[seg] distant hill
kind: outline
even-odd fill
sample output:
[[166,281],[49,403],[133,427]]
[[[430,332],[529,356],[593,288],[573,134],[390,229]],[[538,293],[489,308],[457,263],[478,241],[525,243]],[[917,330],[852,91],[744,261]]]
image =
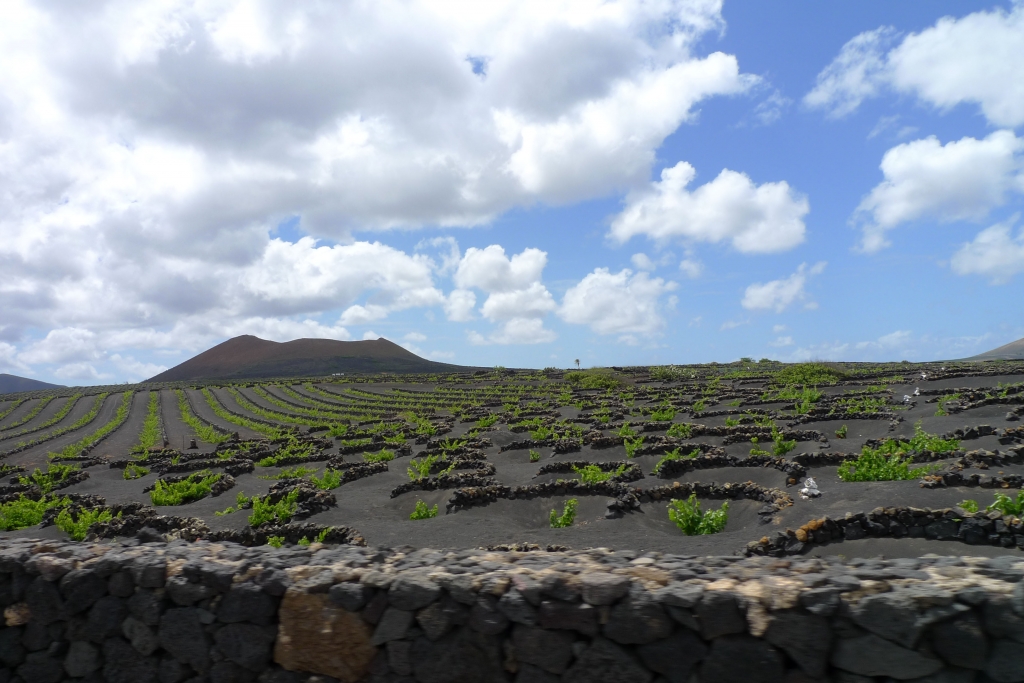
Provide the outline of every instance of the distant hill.
[[965,359],[974,361],[995,360],[1024,360],[1024,338],[1018,340],[984,353]]
[[0,394],[4,394],[33,391],[45,389],[59,388],[63,385],[57,385],[36,380],[8,374],[0,373]]
[[385,339],[358,341],[341,341],[325,339],[300,339],[282,343],[265,340],[251,335],[242,335],[228,340],[146,381],[184,381],[214,379],[237,379],[331,375],[335,373],[371,373],[380,372],[409,373],[466,371],[466,367],[428,361]]

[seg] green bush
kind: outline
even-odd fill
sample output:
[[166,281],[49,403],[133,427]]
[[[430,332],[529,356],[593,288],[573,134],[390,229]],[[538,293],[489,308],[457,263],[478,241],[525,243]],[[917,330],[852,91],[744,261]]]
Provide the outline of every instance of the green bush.
[[769,451],[759,448],[759,438],[755,436],[751,438],[752,447],[750,451],[750,455],[755,456],[770,456],[771,454]]
[[150,470],[135,463],[129,463],[126,467],[123,473],[123,478],[126,480],[132,480],[140,478],[148,474]]
[[653,470],[654,475],[660,472],[662,466],[667,462],[679,460],[696,458],[699,454],[700,450],[696,448],[687,453],[683,454],[681,451],[681,447],[677,447],[676,449],[666,452],[660,460],[656,464]]
[[540,458],[540,453],[533,449],[529,449],[529,462],[538,462]]
[[276,503],[270,503],[270,495],[262,497],[253,496],[251,500],[252,510],[248,520],[251,527],[258,527],[264,524],[275,520],[282,524],[289,522],[297,509],[299,492],[296,488]]
[[376,452],[369,452],[363,453],[363,461],[369,463],[388,462],[394,460],[395,456],[394,451],[383,449]]
[[429,508],[422,500],[418,500],[413,511],[410,515],[410,520],[419,520],[433,518],[438,515],[438,505],[436,504]]
[[725,427],[732,427],[740,425],[740,420],[738,419],[726,417],[725,422]]
[[155,446],[160,437],[159,396],[158,391],[151,390],[149,396],[147,410],[147,414],[137,443],[130,452],[146,454],[148,449]]
[[846,373],[835,368],[822,363],[812,363],[791,364],[781,369],[775,376],[775,383],[782,385],[800,385],[811,386],[832,385],[846,378]]
[[564,380],[569,383],[584,389],[618,389],[622,384],[620,380],[604,372],[594,371],[569,371],[564,376]]
[[416,481],[428,477],[431,469],[436,462],[440,459],[440,455],[431,455],[423,458],[422,460],[418,459],[412,459],[407,469],[407,473],[411,481]]
[[55,507],[65,507],[70,503],[70,499],[66,497],[61,498],[44,496],[37,500],[30,499],[23,494],[16,499],[0,504],[0,531],[10,531],[39,525],[46,510]]
[[986,511],[992,511],[997,510],[1005,515],[1011,515],[1020,516],[1024,511],[1024,491],[1019,491],[1015,500],[1006,495],[1001,493],[995,494],[995,500],[991,505],[987,506]]
[[979,507],[977,501],[971,499],[967,499],[958,503],[956,506],[966,511],[974,513],[978,512]]
[[25,486],[36,486],[44,493],[50,493],[69,477],[80,469],[75,465],[64,465],[56,463],[49,463],[46,472],[42,472],[40,469],[36,468],[31,476],[18,476],[19,483]]
[[610,472],[603,471],[598,465],[591,464],[580,467],[574,466],[573,471],[580,477],[580,481],[585,484],[594,484],[603,482],[623,474],[626,468],[625,463],[614,471]]
[[772,452],[775,456],[780,457],[785,455],[791,451],[796,447],[796,440],[785,440],[782,433],[778,428],[773,426],[772,430],[773,446]]
[[692,432],[692,425],[684,423],[680,423],[674,424],[667,429],[667,435],[671,437],[687,439],[691,438]]
[[668,510],[668,515],[671,521],[686,535],[707,535],[722,531],[727,524],[729,504],[725,500],[719,510],[710,510],[702,511],[700,503],[694,493],[686,500],[674,500],[669,503]]
[[342,478],[342,472],[327,467],[321,477],[312,476],[311,480],[317,488],[324,490],[331,490],[340,486]]
[[201,499],[209,494],[213,486],[223,475],[203,470],[190,475],[185,479],[173,483],[158,479],[150,493],[151,501],[154,506],[170,506],[186,504]]
[[670,421],[675,418],[676,412],[674,408],[668,405],[663,405],[656,409],[651,414],[651,419],[654,421]]
[[691,413],[698,413],[704,411],[706,407],[706,401],[702,398],[692,404],[691,409]]
[[578,503],[578,499],[570,499],[565,502],[561,515],[558,515],[557,510],[551,510],[549,517],[550,528],[565,528],[571,526],[575,519]]
[[835,431],[835,435],[837,438],[844,439],[848,436],[848,428],[846,424],[843,424],[840,428]]
[[628,437],[624,439],[624,445],[626,452],[628,458],[633,458],[638,450],[643,445],[645,438],[644,436],[636,436],[638,437],[628,438]]
[[850,482],[865,481],[898,481],[914,479],[930,472],[933,468],[928,466],[917,468],[910,468],[910,458],[904,458],[896,454],[887,457],[881,450],[864,447],[859,457],[855,460],[847,461],[841,464],[838,469],[838,476],[844,481]]
[[69,534],[73,540],[80,541],[84,540],[90,527],[96,523],[107,522],[113,518],[112,513],[108,510],[81,509],[75,520],[66,507],[58,515],[55,521],[57,527]]
[[267,545],[276,548],[281,548],[283,544],[284,540],[284,536],[270,536],[267,540]]

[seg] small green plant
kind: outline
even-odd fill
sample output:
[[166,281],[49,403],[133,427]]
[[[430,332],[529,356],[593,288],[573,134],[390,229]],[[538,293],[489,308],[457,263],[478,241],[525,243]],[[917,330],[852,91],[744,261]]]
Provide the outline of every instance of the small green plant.
[[379,451],[371,453],[363,453],[363,461],[369,463],[388,462],[394,460],[395,456],[394,451],[383,449]]
[[904,458],[897,454],[888,457],[881,450],[864,447],[858,459],[844,462],[838,467],[838,476],[844,481],[850,482],[861,481],[898,481],[914,479],[930,472],[933,468],[928,466],[917,468],[910,468],[910,458]]
[[331,490],[341,485],[342,476],[342,472],[331,468],[326,468],[322,476],[318,477],[314,475],[310,477],[311,480],[316,487],[323,490]]
[[43,496],[37,501],[22,494],[16,499],[0,504],[0,531],[9,531],[39,525],[46,510],[55,507],[65,507],[70,503],[70,499],[66,497],[60,498]]
[[281,480],[284,479],[297,479],[302,478],[317,471],[317,469],[299,465],[290,468],[286,467],[276,474],[270,475],[262,475],[258,478],[265,479]]
[[123,478],[126,480],[132,480],[140,478],[148,474],[150,470],[135,463],[129,463],[126,467],[123,473]]
[[193,473],[183,480],[173,483],[158,479],[150,493],[152,504],[156,506],[162,506],[183,505],[200,499],[211,493],[212,485],[220,479],[222,475],[203,470]]
[[[240,510],[251,503],[251,498],[245,496],[243,492],[238,492],[236,495],[236,501],[237,509]],[[221,516],[236,512],[236,507],[230,506],[222,511],[215,511],[215,516]]]
[[773,426],[772,430],[773,448],[772,452],[775,456],[780,457],[785,455],[796,447],[796,440],[785,440],[782,433],[778,428]]
[[965,499],[957,504],[957,508],[958,507],[966,511],[974,513],[978,512],[979,507],[977,501],[970,499]]
[[334,423],[327,429],[327,436],[330,438],[334,438],[346,435],[350,429],[348,424]]
[[750,451],[750,455],[755,456],[768,456],[772,454],[769,451],[759,448],[759,440],[756,436],[751,438],[752,447]]
[[435,463],[439,460],[440,456],[436,455],[431,455],[421,459],[412,459],[406,471],[411,481],[416,481],[428,477],[431,469]]
[[73,474],[78,471],[78,466],[69,464],[65,465],[54,463],[49,463],[46,472],[43,472],[36,467],[32,475],[18,477],[19,483],[25,486],[36,486],[44,493],[48,493],[52,491]]
[[775,383],[782,385],[800,385],[811,386],[832,385],[845,378],[847,373],[821,363],[802,363],[785,367],[776,374]]
[[740,425],[740,420],[738,419],[726,417],[725,422],[725,427],[732,427]]
[[438,505],[436,504],[429,508],[422,500],[417,500],[417,502],[414,510],[410,515],[410,520],[419,520],[433,518],[438,515]]
[[949,414],[945,408],[946,402],[959,401],[961,397],[961,393],[952,393],[954,394],[945,395],[940,398],[937,403],[937,410],[935,414],[937,416],[946,416]]
[[623,425],[616,433],[616,435],[625,438],[636,436],[637,432],[636,432],[628,425]]
[[311,540],[307,537],[303,536],[298,542],[298,545],[304,546],[308,546],[311,545]]
[[476,424],[476,428],[481,429],[485,429],[490,427],[495,424],[499,420],[499,416],[493,414],[479,419]]
[[694,449],[684,455],[681,451],[681,447],[677,447],[676,449],[666,452],[660,460],[656,464],[653,470],[655,474],[659,473],[664,464],[671,461],[696,458],[700,453],[699,449]]
[[706,401],[702,398],[692,404],[691,409],[691,413],[696,413],[703,412],[706,407]]
[[848,432],[848,428],[846,424],[843,424],[840,428],[835,431],[835,436],[840,439],[844,439],[847,438]]
[[573,471],[580,477],[580,481],[584,484],[594,484],[603,482],[623,474],[626,468],[625,464],[621,465],[617,470],[610,472],[603,471],[598,465],[591,464],[581,467],[573,466]]
[[108,510],[83,509],[78,512],[77,519],[73,518],[68,509],[64,508],[58,515],[55,521],[56,527],[69,534],[73,540],[80,541],[84,540],[90,527],[96,523],[107,522],[113,518],[112,513]]
[[270,536],[267,540],[267,545],[276,548],[281,548],[284,542],[284,536]]
[[669,405],[663,405],[651,412],[651,419],[655,421],[669,421],[673,420],[676,414],[675,409]]
[[700,503],[694,493],[686,500],[674,500],[669,503],[668,514],[671,521],[686,535],[707,535],[722,531],[727,523],[729,506],[728,501],[724,501],[720,509],[702,511]]
[[578,505],[578,500],[574,498],[566,501],[560,516],[556,510],[551,510],[549,517],[550,528],[565,528],[571,526],[574,522]]
[[633,458],[638,450],[643,444],[645,439],[644,435],[631,438],[624,438],[624,445],[626,452],[628,458]]
[[537,450],[531,449],[529,451],[529,462],[538,462],[540,458],[540,454]]
[[319,532],[319,534],[315,538],[315,543],[325,543],[328,535],[332,528],[333,527],[326,527]]
[[1011,515],[1020,516],[1024,511],[1024,491],[1020,491],[1015,499],[1001,493],[995,494],[995,501],[986,508],[987,511],[998,511],[1005,515]]
[[692,437],[692,425],[684,423],[679,423],[677,424],[673,424],[666,432],[668,436],[677,438],[688,439]]
[[297,498],[299,493],[299,489],[294,489],[276,503],[270,503],[270,495],[262,497],[255,496],[251,497],[252,511],[248,520],[251,527],[257,527],[263,524],[276,520],[280,523],[287,523],[295,513],[298,503]]

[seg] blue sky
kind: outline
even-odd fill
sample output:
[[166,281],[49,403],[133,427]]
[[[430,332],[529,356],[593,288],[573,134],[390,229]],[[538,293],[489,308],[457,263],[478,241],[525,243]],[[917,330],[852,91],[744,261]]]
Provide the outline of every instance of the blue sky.
[[524,367],[723,362],[746,356],[793,360],[926,360],[965,357],[1023,337],[1024,237],[1018,219],[1024,194],[1024,5],[1003,3],[594,2],[488,4],[385,3],[304,8],[282,3],[132,3],[132,13],[114,3],[61,10],[14,3],[0,34],[0,146],[3,156],[0,231],[0,371],[74,385],[140,380],[239,333],[283,341],[305,336],[357,339],[385,336],[428,358],[470,365]]

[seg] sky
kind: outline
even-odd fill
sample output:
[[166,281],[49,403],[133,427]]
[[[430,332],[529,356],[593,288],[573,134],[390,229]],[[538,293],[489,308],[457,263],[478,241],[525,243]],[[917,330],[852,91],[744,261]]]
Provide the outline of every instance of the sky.
[[589,0],[292,2],[149,0],[36,3],[11,0],[0,7],[0,371],[75,386],[141,381],[237,334],[282,341],[305,337],[357,340],[385,337],[428,359],[474,366],[551,367],[727,362],[746,357],[782,360],[921,361],[967,357],[1024,336],[1024,2],[765,2],[758,0]]

